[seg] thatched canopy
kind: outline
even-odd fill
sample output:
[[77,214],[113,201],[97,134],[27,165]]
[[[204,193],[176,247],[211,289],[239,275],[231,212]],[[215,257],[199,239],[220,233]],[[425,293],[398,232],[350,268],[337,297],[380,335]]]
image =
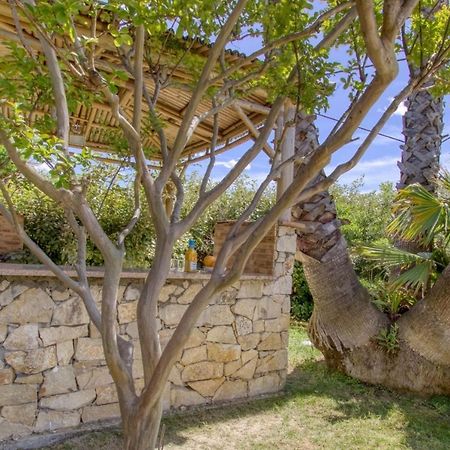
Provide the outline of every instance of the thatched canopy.
[[[110,152],[111,132],[119,128],[117,123],[107,103],[96,102],[89,106],[80,103],[71,116],[71,146],[76,147],[87,146],[97,151]],[[224,108],[219,115],[219,129],[217,147],[221,152],[229,149],[251,138],[248,119],[256,126],[263,121],[266,104],[265,91],[257,90],[248,94],[240,104],[246,109],[244,117],[232,107]],[[167,136],[169,149],[174,140],[191,95],[188,83],[193,79],[189,72],[180,65],[174,71],[172,81],[169,86],[161,91],[157,105],[157,110],[165,124],[165,132]],[[98,68],[106,72],[112,72],[120,67],[120,59],[111,37],[100,33],[96,62]],[[193,156],[207,150],[210,144],[213,131],[213,116],[200,123],[186,148],[183,156]],[[5,41],[20,41],[18,36],[10,8],[7,2],[0,2],[0,59],[8,50]],[[120,82],[119,89],[120,104],[126,114],[131,118],[133,105],[133,80]],[[33,29],[25,17],[20,17],[22,32],[29,46],[36,51],[40,51],[40,44]],[[201,42],[190,43],[190,51],[202,57],[208,53],[209,47]],[[156,135],[149,135],[143,145],[159,148],[159,142]],[[150,92],[154,91],[154,82],[147,66],[145,82]],[[200,114],[207,111],[212,107],[209,98],[204,98],[198,112]],[[230,63],[244,56],[234,52],[227,52],[226,57]],[[34,112],[35,116],[51,113],[48,107],[43,110]],[[58,47],[63,47],[63,42],[57,38],[54,43]],[[83,30],[83,25],[79,25],[80,31],[89,34],[89,29]],[[144,112],[149,110],[144,101]],[[157,154],[153,159],[159,159]],[[9,111],[3,111],[6,115]]]

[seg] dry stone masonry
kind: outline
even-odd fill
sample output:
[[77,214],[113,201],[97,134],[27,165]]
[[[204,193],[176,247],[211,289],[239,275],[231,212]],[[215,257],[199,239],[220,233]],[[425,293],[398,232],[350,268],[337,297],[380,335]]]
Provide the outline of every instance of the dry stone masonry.
[[[117,395],[104,359],[99,333],[90,321],[81,299],[49,275],[21,276],[20,273],[6,275],[0,264],[0,440],[16,439],[35,433],[47,432],[120,416]],[[237,283],[216,298],[212,298],[208,308],[203,312],[170,375],[164,396],[164,406],[166,410],[246,398],[279,391],[285,383],[287,367],[287,350],[292,268],[294,260],[295,238],[293,231],[280,226],[277,235],[273,275],[246,275]],[[182,274],[183,278],[172,277],[163,288],[159,302],[159,331],[163,348],[169,340],[183,314],[198,291],[206,282],[208,276],[204,274]],[[118,318],[121,335],[135,344],[133,372],[138,389],[143,387],[143,373],[136,321],[136,305],[144,277],[135,273],[135,277],[121,280]],[[100,302],[102,281],[94,277],[90,280],[96,299]]]

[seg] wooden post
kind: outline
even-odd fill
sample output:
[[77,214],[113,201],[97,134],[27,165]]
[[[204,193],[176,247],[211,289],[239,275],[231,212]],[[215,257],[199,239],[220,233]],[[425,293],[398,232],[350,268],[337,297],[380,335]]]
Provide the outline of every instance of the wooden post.
[[[284,113],[283,126],[281,129],[284,135],[282,139],[280,155],[280,161],[283,162],[295,155],[295,114],[296,110],[294,105],[289,101],[285,104]],[[291,184],[294,177],[294,164],[293,162],[286,165],[282,170],[280,179],[278,180],[277,193],[278,198],[282,195]],[[291,208],[287,208],[279,219],[282,221],[291,221]]]

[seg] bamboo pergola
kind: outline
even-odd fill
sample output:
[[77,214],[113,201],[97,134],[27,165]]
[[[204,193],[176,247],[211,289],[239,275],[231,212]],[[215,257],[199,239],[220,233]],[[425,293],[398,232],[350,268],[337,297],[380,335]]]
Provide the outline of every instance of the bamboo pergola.
[[[251,92],[228,107],[221,110],[218,116],[219,124],[216,149],[219,154],[259,135],[257,129],[267,114],[268,106],[266,93],[260,89]],[[71,131],[70,138],[70,146],[77,148],[86,146],[97,152],[111,153],[111,133],[119,130],[118,122],[114,117],[108,104],[97,101],[90,105],[78,104],[70,118]],[[159,95],[156,109],[163,121],[169,149],[174,141],[185,110],[190,100],[189,84],[193,77],[180,65],[173,69],[172,81],[169,86],[164,88]],[[204,158],[210,146],[213,133],[213,116],[207,118],[198,125],[183,153],[182,157],[197,161]],[[97,45],[96,66],[105,73],[111,73],[120,68],[120,57],[110,35],[99,32],[99,41]],[[14,18],[7,2],[0,2],[0,59],[8,53],[7,41],[20,42]],[[132,117],[133,99],[133,80],[118,81],[120,104],[126,116]],[[40,43],[32,26],[26,18],[21,16],[20,23],[22,38],[33,51],[40,52]],[[200,56],[205,56],[209,50],[209,46],[201,42],[190,42],[189,51]],[[157,135],[150,133],[143,143],[144,147],[160,148]],[[149,92],[154,92],[155,84],[147,65],[144,82]],[[211,109],[211,99],[203,98],[197,114],[205,113]],[[232,63],[243,57],[240,53],[226,51],[227,62]],[[32,112],[32,119],[47,114],[51,114],[50,107]],[[89,25],[77,24],[80,33],[90,34]],[[62,39],[56,38],[53,45],[63,48]],[[270,146],[266,144],[263,149],[272,157]],[[157,152],[150,159],[156,162],[161,158]],[[148,105],[143,101],[144,116],[148,111]],[[6,107],[2,106],[4,115],[10,114]]]

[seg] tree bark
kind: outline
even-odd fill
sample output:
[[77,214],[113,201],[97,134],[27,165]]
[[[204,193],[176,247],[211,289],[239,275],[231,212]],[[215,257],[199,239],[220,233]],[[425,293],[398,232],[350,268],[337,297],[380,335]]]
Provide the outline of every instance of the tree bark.
[[149,413],[145,415],[133,412],[127,416],[123,416],[123,431],[124,435],[123,442],[123,450],[154,450],[157,446],[159,432],[163,409],[161,399],[159,399]]
[[[390,325],[389,318],[374,306],[367,291],[360,283],[352,265],[345,240],[342,235],[334,201],[328,192],[324,192],[296,205],[292,211],[292,219],[302,225],[297,232],[297,257],[303,264],[305,275],[314,300],[314,309],[309,326],[309,334],[315,346],[322,351],[329,366],[365,382],[380,384],[396,389],[418,391],[422,393],[450,393],[450,326],[447,288],[449,280],[442,278],[433,289],[428,299],[412,310],[398,322],[400,329],[399,349],[392,355],[376,341],[380,331]],[[296,132],[296,151],[308,155],[313,154],[318,145],[318,134],[313,122],[314,117],[299,116]],[[322,172],[312,183],[314,184],[325,176]],[[450,270],[448,268],[446,278],[450,278]]]

